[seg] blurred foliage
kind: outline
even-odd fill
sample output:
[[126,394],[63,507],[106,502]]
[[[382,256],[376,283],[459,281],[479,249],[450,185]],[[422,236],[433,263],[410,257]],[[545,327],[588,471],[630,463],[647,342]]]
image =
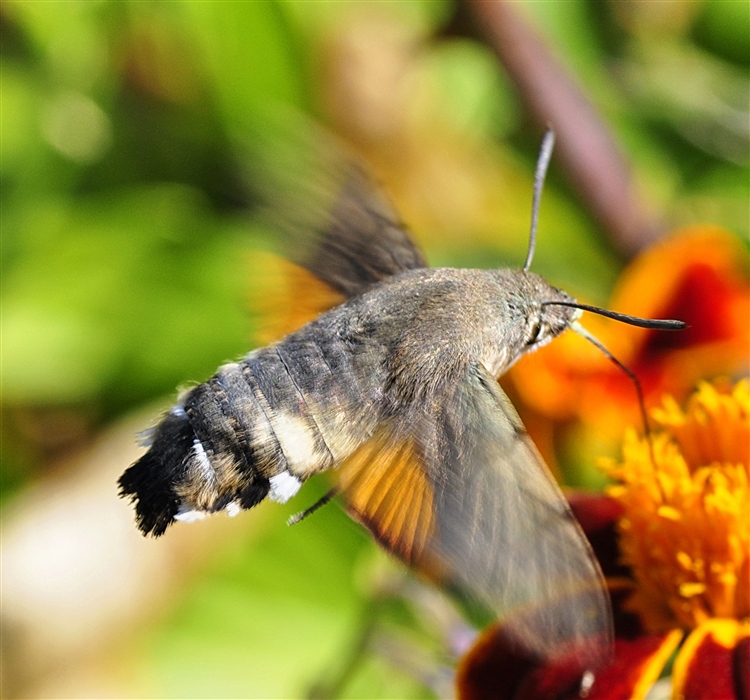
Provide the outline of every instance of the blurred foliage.
[[[281,115],[298,110],[323,119],[369,157],[434,264],[477,265],[518,264],[524,254],[536,139],[509,79],[486,46],[470,38],[436,38],[455,11],[449,0],[368,3],[300,2],[7,2],[0,6],[2,66],[2,497],[5,504],[128,411],[173,392],[178,385],[207,378],[219,364],[247,351],[254,333],[246,309],[250,270],[245,252],[268,246],[269,232],[250,218],[256,202],[238,144],[274,129]],[[579,0],[563,3],[523,2],[525,9],[614,130],[646,199],[671,225],[708,221],[748,235],[748,81],[750,30],[747,2],[609,2]],[[356,582],[362,562],[383,566],[382,555],[364,534],[332,506],[288,531],[276,517],[266,533],[225,544],[169,611],[127,647],[146,696],[300,697],[320,686],[320,676],[346,656],[373,590]],[[554,172],[544,199],[536,270],[592,299],[605,300],[621,264],[559,172]],[[366,651],[337,692],[349,697],[418,697],[431,692],[403,665]],[[378,129],[397,130],[406,125],[392,150],[376,150]]]

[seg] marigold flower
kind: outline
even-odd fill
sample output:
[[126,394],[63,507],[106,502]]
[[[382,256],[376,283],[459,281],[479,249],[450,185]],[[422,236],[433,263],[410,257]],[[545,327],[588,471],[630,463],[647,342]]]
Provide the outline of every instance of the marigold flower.
[[[652,415],[657,427],[649,438],[641,438],[632,429],[626,433],[621,461],[607,461],[603,467],[615,481],[605,496],[577,496],[570,502],[594,548],[608,582],[615,618],[615,658],[585,683],[586,698],[643,698],[659,677],[669,659],[677,652],[671,674],[671,697],[675,700],[729,700],[750,698],[750,383],[743,379],[733,386],[727,382],[701,383],[683,410],[671,396]],[[580,696],[581,680],[571,683],[571,667],[530,662],[508,664],[515,651],[508,646],[501,623],[487,631],[462,662],[457,676],[461,698],[546,698],[558,700]]]

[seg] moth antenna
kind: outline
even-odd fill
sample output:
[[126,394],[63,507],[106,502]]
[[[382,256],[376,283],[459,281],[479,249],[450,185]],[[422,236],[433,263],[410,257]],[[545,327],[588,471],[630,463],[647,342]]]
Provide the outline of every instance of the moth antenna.
[[550,128],[548,128],[543,138],[536,166],[534,184],[531,223],[528,249],[525,263],[523,267],[524,272],[528,271],[532,262],[534,253],[541,195],[546,175],[554,146],[555,136],[554,131]]
[[683,321],[671,319],[650,319],[628,315],[602,308],[571,301],[542,301],[541,306],[552,305],[566,306],[587,311],[634,326],[650,329],[668,331],[683,330],[689,326]]
[[575,321],[569,325],[573,331],[590,342],[596,347],[611,361],[630,378],[634,385],[636,390],[641,417],[652,463],[655,467],[656,465],[651,437],[651,431],[645,404],[642,388],[640,382],[634,372],[612,354],[601,341],[600,341],[577,321]]
[[287,525],[290,526],[298,523],[309,516],[328,503],[332,498],[336,496],[339,491],[338,487],[334,487],[325,494],[308,508],[290,517],[287,521]]

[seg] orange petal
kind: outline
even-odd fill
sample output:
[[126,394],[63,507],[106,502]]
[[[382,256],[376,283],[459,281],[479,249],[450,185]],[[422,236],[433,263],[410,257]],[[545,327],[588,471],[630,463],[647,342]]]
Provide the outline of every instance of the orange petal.
[[629,331],[638,344],[632,369],[655,372],[653,388],[680,396],[700,378],[724,373],[731,374],[746,368],[750,349],[750,299],[747,275],[745,271],[747,252],[737,237],[717,227],[695,226],[677,232],[651,248],[635,260],[622,275],[612,299],[613,308],[642,316],[679,318],[690,324],[687,329],[678,333],[661,333],[636,329]]
[[710,619],[690,634],[675,660],[673,674],[673,697],[688,700],[747,700],[750,696],[750,623],[742,623],[733,619]]
[[[643,252],[629,264],[620,277],[612,297],[612,308],[645,317],[661,317],[682,285],[687,271],[693,266],[699,264],[717,272],[732,282],[739,282],[747,254],[739,239],[728,231],[713,225],[696,225],[677,230]],[[647,336],[648,331],[636,331]]]

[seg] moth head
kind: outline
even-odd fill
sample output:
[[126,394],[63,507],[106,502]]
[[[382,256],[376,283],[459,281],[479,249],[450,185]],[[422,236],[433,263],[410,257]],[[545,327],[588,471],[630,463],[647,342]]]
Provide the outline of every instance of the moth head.
[[579,318],[582,312],[578,309],[570,306],[557,304],[553,302],[576,303],[571,296],[547,283],[540,275],[530,272],[508,270],[499,272],[500,276],[511,275],[514,289],[510,296],[508,324],[506,328],[508,345],[512,356],[518,357],[545,345],[568,328]]
[[[511,321],[523,329],[523,338],[516,336],[509,345],[511,363],[527,352],[540,348],[569,327],[598,346],[613,360],[610,353],[577,322],[584,310],[640,327],[662,330],[678,330],[685,327],[684,322],[668,319],[644,319],[606,310],[577,302],[563,291],[549,285],[543,278],[529,271],[534,255],[540,200],[544,181],[550,160],[555,138],[553,130],[548,129],[544,136],[536,166],[529,243],[525,264],[515,280],[523,301],[514,301],[511,305]],[[524,319],[524,323],[519,323],[519,309]]]
[[494,340],[495,347],[502,348],[502,359],[497,366],[493,363],[486,365],[503,373],[523,355],[544,346],[574,324],[582,312],[568,304],[576,304],[575,300],[565,292],[552,286],[537,274],[520,270],[503,269],[494,271],[498,286],[498,303],[495,309],[498,321],[495,325],[497,336]]
[[575,303],[575,299],[565,292],[550,285],[539,276],[533,273],[525,273],[534,288],[534,292],[524,326],[525,334],[523,339],[525,352],[531,351],[543,346],[567,329],[583,314],[580,309],[565,305],[556,304],[548,302],[558,302]]

